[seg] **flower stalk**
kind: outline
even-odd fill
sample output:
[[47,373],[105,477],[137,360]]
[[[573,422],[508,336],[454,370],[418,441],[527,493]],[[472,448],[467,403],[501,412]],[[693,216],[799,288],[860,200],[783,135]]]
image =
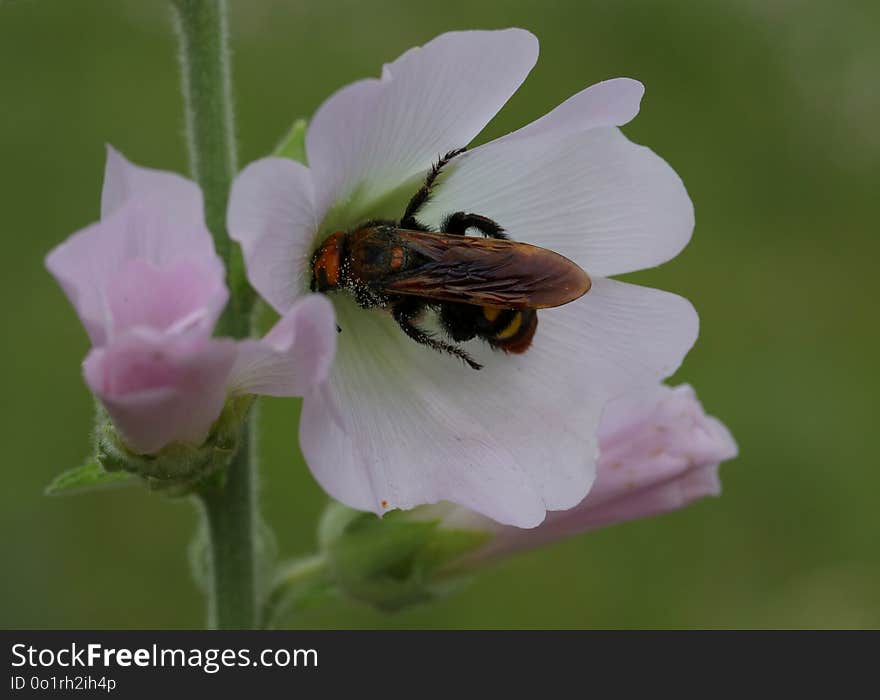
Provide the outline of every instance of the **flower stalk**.
[[[229,62],[227,8],[225,0],[171,0],[178,39],[190,169],[203,192],[206,223],[213,236],[217,252],[225,262],[230,300],[217,325],[217,334],[240,338],[250,335],[253,294],[246,280],[240,248],[229,239],[225,222],[229,189],[237,168]],[[211,582],[209,589],[209,619],[211,626],[222,629],[253,628],[257,626],[256,563],[254,540],[257,520],[255,438],[255,421],[253,411],[247,419],[239,448],[225,471],[199,491],[200,500],[210,542]]]
[[171,0],[178,39],[190,169],[204,196],[206,222],[214,238],[216,250],[226,263],[228,286],[231,294],[229,306],[218,323],[217,334],[243,338],[250,334],[250,310],[255,297],[246,279],[243,260],[239,247],[230,240],[226,228],[226,215],[229,190],[237,169],[234,117],[229,61],[227,8],[226,0]]
[[209,603],[209,626],[218,629],[252,629],[258,626],[255,541],[257,509],[256,492],[255,421],[253,414],[247,420],[239,449],[224,472],[218,474],[198,493],[209,539],[210,573],[208,589]]

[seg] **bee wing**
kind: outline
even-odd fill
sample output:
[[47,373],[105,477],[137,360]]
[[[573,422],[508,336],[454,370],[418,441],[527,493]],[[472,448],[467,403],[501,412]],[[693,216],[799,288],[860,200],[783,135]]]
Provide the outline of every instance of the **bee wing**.
[[555,252],[520,242],[404,230],[397,230],[398,237],[411,251],[425,258],[424,263],[393,277],[383,286],[389,292],[438,300],[512,309],[538,309],[563,305],[580,297],[590,289],[591,279],[577,264]]

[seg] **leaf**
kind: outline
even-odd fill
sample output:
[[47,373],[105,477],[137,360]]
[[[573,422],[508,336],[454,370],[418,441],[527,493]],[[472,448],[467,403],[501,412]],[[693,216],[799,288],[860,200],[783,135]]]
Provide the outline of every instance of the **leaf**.
[[136,477],[126,472],[108,472],[93,458],[81,466],[66,471],[57,476],[45,489],[45,495],[66,495],[126,485],[135,481]]
[[300,118],[294,122],[286,136],[281,141],[273,152],[273,156],[289,158],[307,166],[305,143],[305,138],[307,123],[306,119]]

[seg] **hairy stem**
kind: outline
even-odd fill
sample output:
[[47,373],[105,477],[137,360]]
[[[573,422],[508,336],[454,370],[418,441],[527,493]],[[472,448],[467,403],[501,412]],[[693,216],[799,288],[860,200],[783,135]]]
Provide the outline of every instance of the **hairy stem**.
[[[240,248],[228,237],[225,220],[230,186],[236,171],[235,139],[229,65],[227,11],[225,0],[171,0],[180,48],[180,61],[190,165],[193,176],[203,191],[206,222],[213,236],[217,251],[226,264],[230,300],[217,326],[217,334],[236,337],[249,336],[254,295],[246,280]],[[209,616],[211,625],[223,629],[255,628],[259,623],[256,577],[255,535],[258,515],[256,499],[255,418],[252,410],[243,429],[239,449],[224,472],[204,485],[198,494],[210,542],[211,582],[209,586]]]
[[199,494],[209,537],[211,576],[209,588],[209,626],[220,629],[254,629],[260,625],[257,595],[255,538],[257,513],[254,445],[255,435],[255,422],[252,416],[246,424],[239,449],[224,473],[203,488]]
[[217,334],[243,337],[249,334],[249,312],[254,300],[254,294],[246,279],[241,251],[238,245],[229,238],[226,228],[226,213],[230,186],[237,169],[236,160],[235,135],[229,62],[226,0],[171,0],[180,49],[180,61],[190,168],[204,195],[206,221],[214,238],[216,250],[226,263],[228,285],[231,293],[230,302],[218,324]]

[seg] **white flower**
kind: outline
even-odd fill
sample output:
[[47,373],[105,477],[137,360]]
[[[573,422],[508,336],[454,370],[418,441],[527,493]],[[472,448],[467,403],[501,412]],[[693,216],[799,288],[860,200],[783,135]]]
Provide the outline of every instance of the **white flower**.
[[[447,499],[507,524],[531,528],[543,520],[547,510],[567,510],[582,501],[595,476],[598,424],[605,401],[636,386],[653,383],[673,372],[695,340],[699,321],[690,303],[675,295],[611,280],[606,277],[656,265],[676,255],[688,241],[693,227],[693,207],[677,174],[652,151],[629,142],[616,127],[635,117],[644,88],[632,79],[615,79],[587,88],[527,127],[458,156],[448,165],[418,219],[436,229],[447,214],[459,211],[479,213],[499,222],[513,239],[555,250],[581,265],[594,279],[590,293],[566,306],[539,312],[540,322],[531,348],[523,355],[506,355],[477,340],[462,345],[484,368],[477,372],[406,337],[385,310],[359,308],[347,293],[331,294],[341,329],[337,358],[325,387],[305,397],[300,432],[302,450],[315,477],[330,494],[349,506],[379,513]],[[228,220],[230,234],[242,244],[251,283],[281,313],[308,291],[310,255],[328,235],[378,216],[397,220],[438,156],[470,143],[522,83],[538,57],[538,42],[528,31],[511,29],[447,33],[385,65],[381,78],[358,81],[333,94],[316,112],[305,139],[309,168],[288,160],[269,157],[247,166],[233,185]]]

